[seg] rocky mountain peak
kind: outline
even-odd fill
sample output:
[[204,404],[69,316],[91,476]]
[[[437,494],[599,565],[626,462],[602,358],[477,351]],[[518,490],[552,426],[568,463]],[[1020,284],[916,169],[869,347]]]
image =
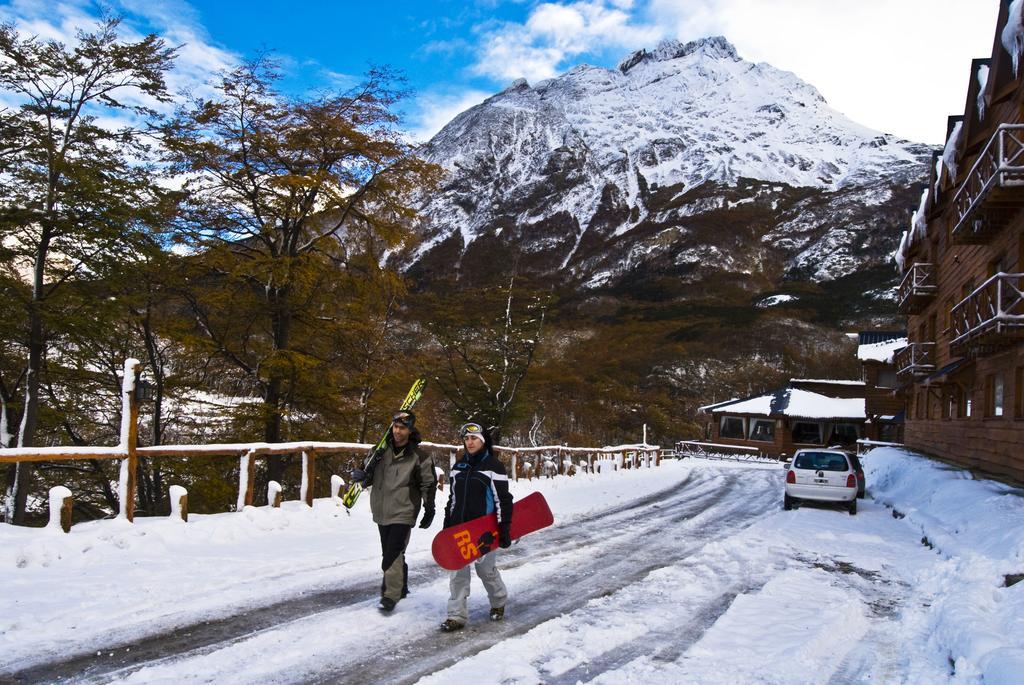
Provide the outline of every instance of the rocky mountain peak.
[[423,238],[412,260],[438,264],[482,249],[487,254],[527,255],[532,269],[570,277],[587,289],[628,283],[638,269],[683,283],[717,271],[757,274],[766,281],[808,277],[818,282],[849,276],[886,259],[890,218],[903,215],[903,191],[920,181],[932,149],[863,127],[830,107],[814,87],[790,72],[740,59],[731,43],[719,36],[686,43],[671,41],[631,54],[615,70],[582,64],[557,77],[531,84],[521,80],[450,121],[425,147],[425,156],[449,172],[445,184],[422,203]]
[[734,46],[723,36],[716,36],[703,38],[685,43],[675,40],[665,40],[652,50],[642,49],[634,52],[619,63],[618,68],[622,73],[626,73],[639,64],[646,62],[662,62],[686,57],[698,53],[711,59],[741,61]]

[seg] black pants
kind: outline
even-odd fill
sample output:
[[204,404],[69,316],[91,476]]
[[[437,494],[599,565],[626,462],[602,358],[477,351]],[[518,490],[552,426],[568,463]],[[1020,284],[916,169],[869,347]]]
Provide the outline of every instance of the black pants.
[[[381,595],[402,598],[408,594],[408,568],[404,560],[404,554],[409,541],[412,526],[404,524],[378,525],[380,535],[382,551],[382,570],[384,574],[381,589]],[[388,582],[389,578],[397,586],[397,568],[392,569],[393,565],[401,558],[402,571],[401,578],[401,588],[392,587],[389,594]]]

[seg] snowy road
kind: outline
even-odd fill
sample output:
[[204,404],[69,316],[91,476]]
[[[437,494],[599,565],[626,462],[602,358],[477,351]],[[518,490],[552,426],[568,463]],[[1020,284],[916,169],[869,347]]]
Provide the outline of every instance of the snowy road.
[[[443,606],[447,580],[439,570],[413,571],[413,593],[374,635],[351,630],[351,640],[340,636],[332,650],[314,655],[298,652],[293,663],[256,666],[258,670],[272,672],[278,681],[365,682],[411,682],[492,646],[496,641],[520,634],[578,608],[591,599],[613,595],[643,581],[651,571],[683,560],[708,542],[745,526],[767,511],[778,507],[779,471],[698,470],[678,474],[678,482],[666,489],[616,508],[538,533],[530,538],[530,545],[517,545],[503,555],[500,567],[513,593],[506,623],[486,623],[486,602],[472,604],[471,624],[463,633],[448,635],[437,632],[437,606]],[[301,597],[220,620],[206,622],[110,649],[113,657],[98,665],[93,655],[25,670],[15,675],[15,682],[59,681],[69,676],[72,682],[107,682],[126,679],[148,683],[172,671],[175,679],[249,680],[239,666],[250,658],[254,643],[270,640],[282,650],[306,640],[307,632],[322,634],[349,620],[358,623],[377,589],[375,578],[352,587]],[[431,617],[416,622],[417,630],[407,630],[411,612]],[[608,654],[609,665],[625,654]],[[211,662],[227,666],[211,673]],[[423,611],[427,595],[432,596],[431,606]],[[380,658],[380,654],[395,654],[398,658]],[[397,632],[392,624],[404,624]]]
[[[263,512],[248,522],[239,514],[208,521],[245,531],[273,519],[278,542],[300,539],[280,565],[252,563],[252,575],[217,579],[222,585],[196,592],[203,612],[164,610],[145,631],[145,612],[126,640],[124,630],[89,636],[78,648],[87,653],[65,660],[37,656],[58,653],[45,641],[10,672],[9,682],[140,683],[368,683],[720,683],[993,683],[976,676],[985,665],[970,657],[995,645],[991,620],[1015,621],[1020,587],[993,594],[991,578],[1001,578],[992,559],[958,548],[960,530],[938,538],[939,522],[919,512],[906,517],[875,499],[864,500],[856,517],[837,509],[806,506],[786,513],[780,509],[782,469],[689,461],[667,464],[653,471],[517,484],[519,497],[530,487],[544,487],[556,513],[556,525],[513,546],[498,560],[511,595],[505,622],[491,623],[480,583],[474,579],[468,628],[452,635],[438,632],[447,594],[447,577],[428,560],[428,534],[415,532],[410,552],[412,594],[388,617],[374,609],[379,575],[368,521],[336,517],[326,505],[316,513],[330,526],[322,529],[304,513]],[[340,540],[355,541],[349,561],[325,563],[325,553],[301,549],[348,525]],[[295,570],[291,588],[260,604],[237,602],[249,582],[267,588],[289,568]],[[922,544],[920,521],[927,521],[933,538],[969,561]],[[182,558],[182,578],[209,571],[208,561]],[[187,595],[171,574],[152,586],[157,593]],[[31,647],[14,640],[8,655],[29,654]],[[173,543],[181,527],[151,529],[171,531],[157,548]],[[100,619],[86,611],[70,628]],[[1006,491],[996,491],[998,508],[1007,508]],[[1024,516],[1016,496],[1011,516]]]

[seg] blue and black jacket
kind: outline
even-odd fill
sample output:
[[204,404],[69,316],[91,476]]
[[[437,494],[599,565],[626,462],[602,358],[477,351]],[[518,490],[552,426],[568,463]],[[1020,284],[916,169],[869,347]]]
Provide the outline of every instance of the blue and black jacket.
[[501,461],[492,455],[490,449],[486,447],[475,455],[464,452],[460,460],[451,468],[449,499],[445,512],[444,528],[493,513],[497,514],[499,526],[506,527],[510,525],[511,521],[513,499],[509,491],[507,473]]

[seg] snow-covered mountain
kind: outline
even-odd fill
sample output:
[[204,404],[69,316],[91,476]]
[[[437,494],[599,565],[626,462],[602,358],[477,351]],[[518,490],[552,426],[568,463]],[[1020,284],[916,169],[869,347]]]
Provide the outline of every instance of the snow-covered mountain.
[[764,274],[771,283],[784,277],[826,281],[846,276],[892,252],[908,205],[902,190],[922,181],[932,149],[860,126],[830,107],[816,89],[789,72],[743,60],[726,38],[714,37],[688,43],[666,42],[654,50],[634,52],[614,70],[584,65],[533,86],[522,80],[454,118],[426,145],[425,156],[449,172],[442,188],[423,203],[423,241],[416,255],[423,269],[438,268],[480,248],[491,256],[514,252],[530,257],[519,262],[539,271],[560,270],[581,285],[592,287],[619,284],[639,269],[691,280],[710,270]]

